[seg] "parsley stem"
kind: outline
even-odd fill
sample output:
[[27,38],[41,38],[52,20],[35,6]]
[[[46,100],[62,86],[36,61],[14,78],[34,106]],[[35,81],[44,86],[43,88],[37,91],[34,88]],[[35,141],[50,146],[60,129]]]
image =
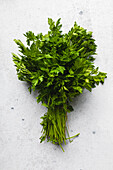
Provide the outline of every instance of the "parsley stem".
[[80,135],[80,133],[77,134],[71,137],[66,138],[66,140],[69,139],[76,137]]
[[63,152],[65,152],[61,144],[59,143],[60,146]]

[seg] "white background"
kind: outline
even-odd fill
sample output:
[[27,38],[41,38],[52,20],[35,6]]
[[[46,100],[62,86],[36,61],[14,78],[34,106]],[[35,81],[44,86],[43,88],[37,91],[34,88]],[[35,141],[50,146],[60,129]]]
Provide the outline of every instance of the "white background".
[[[0,0],[0,170],[77,170],[113,170],[113,1],[111,0],[35,0]],[[70,136],[80,132],[80,136],[71,143],[67,142],[67,144],[64,148],[65,152],[63,153],[60,147],[57,146],[50,143],[45,142],[41,144],[39,138],[41,135],[40,117],[46,112],[46,108],[40,104],[35,103],[37,94],[33,93],[30,96],[26,83],[19,81],[16,74],[16,69],[13,64],[11,52],[18,53],[17,45],[13,41],[14,38],[22,40],[25,44],[25,38],[22,34],[31,30],[36,34],[42,32],[47,34],[48,28],[48,17],[50,17],[56,21],[59,17],[63,26],[63,32],[68,32],[73,25],[75,20],[81,26],[85,28],[89,31],[93,31],[93,36],[96,40],[96,43],[98,47],[97,52],[98,54],[95,62],[95,66],[99,66],[100,71],[107,72],[108,76],[104,85],[100,85],[91,92],[85,90],[83,94],[76,98],[73,102],[74,111],[70,114],[68,114],[68,123]]]

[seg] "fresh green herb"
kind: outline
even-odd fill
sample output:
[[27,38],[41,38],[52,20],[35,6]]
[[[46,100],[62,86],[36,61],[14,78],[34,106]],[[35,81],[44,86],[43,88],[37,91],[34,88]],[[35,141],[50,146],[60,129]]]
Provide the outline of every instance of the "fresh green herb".
[[[41,140],[41,142],[46,139],[54,144],[59,144],[63,150],[61,143],[66,143],[67,138],[68,139],[71,141],[69,135],[66,125],[67,117],[67,112],[73,111],[73,108],[70,103],[72,99],[83,92],[83,89],[87,89],[91,92],[92,88],[94,88],[101,83],[103,84],[106,77],[106,73],[100,72],[98,66],[96,69],[93,63],[95,59],[92,55],[96,55],[96,47],[95,41],[92,36],[92,32],[87,32],[87,30],[77,25],[75,21],[74,25],[68,33],[63,34],[61,30],[62,25],[60,23],[60,19],[58,19],[56,23],[50,18],[48,18],[49,30],[47,34],[43,35],[42,33],[35,35],[30,31],[23,35],[26,37],[27,47],[19,40],[14,40],[19,48],[20,54],[16,55],[17,54],[12,53],[14,62],[16,67],[18,78],[19,80],[29,82],[29,92],[33,91],[38,90],[37,103],[41,102],[47,109],[47,111],[42,118],[41,116],[42,121],[41,125],[43,126]],[[68,138],[66,137],[66,133],[67,131]],[[72,137],[80,135],[78,134]]]

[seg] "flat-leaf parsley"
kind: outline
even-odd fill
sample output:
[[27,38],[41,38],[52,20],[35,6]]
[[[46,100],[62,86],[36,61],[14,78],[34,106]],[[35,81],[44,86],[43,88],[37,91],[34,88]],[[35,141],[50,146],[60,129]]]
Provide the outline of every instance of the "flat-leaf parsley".
[[[41,116],[42,121],[41,125],[43,126],[41,140],[42,143],[47,137],[47,141],[50,141],[54,144],[59,144],[63,150],[62,145],[63,141],[66,145],[66,140],[71,138],[66,127],[67,113],[73,111],[73,109],[70,103],[72,99],[83,92],[83,89],[91,90],[101,83],[103,84],[106,77],[106,73],[100,72],[98,66],[96,69],[93,62],[95,60],[94,55],[96,55],[96,47],[95,41],[92,36],[92,32],[87,32],[87,30],[77,25],[75,21],[74,25],[68,33],[63,34],[61,30],[60,17],[56,23],[50,18],[48,18],[49,29],[48,33],[44,35],[41,33],[36,35],[30,31],[23,35],[26,37],[27,47],[19,40],[14,40],[19,48],[20,54],[16,55],[17,54],[12,53],[14,62],[16,67],[18,78],[19,80],[29,82],[29,92],[33,91],[38,90],[37,103],[41,102],[47,109],[47,111],[42,118]],[[68,135],[68,138],[66,138],[66,131]],[[72,137],[80,135],[78,134]]]

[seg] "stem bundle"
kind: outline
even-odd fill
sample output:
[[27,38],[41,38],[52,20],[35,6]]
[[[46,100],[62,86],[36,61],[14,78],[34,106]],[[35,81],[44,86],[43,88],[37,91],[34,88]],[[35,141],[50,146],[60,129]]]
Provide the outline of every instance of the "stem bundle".
[[[61,144],[64,143],[66,144],[66,140],[69,139],[70,143],[71,142],[70,138],[73,138],[79,135],[80,134],[74,135],[76,136],[69,137],[69,133],[66,125],[67,117],[67,113],[64,109],[59,106],[58,106],[54,108],[48,108],[48,110],[46,114],[45,113],[43,117],[40,117],[43,119],[41,123],[41,124],[43,127],[42,131],[43,133],[41,137],[40,136],[41,142],[45,140],[47,136],[47,140],[49,143],[49,141],[53,143],[54,144],[59,144],[63,151],[64,151]],[[68,138],[66,138],[66,133],[67,131]]]

